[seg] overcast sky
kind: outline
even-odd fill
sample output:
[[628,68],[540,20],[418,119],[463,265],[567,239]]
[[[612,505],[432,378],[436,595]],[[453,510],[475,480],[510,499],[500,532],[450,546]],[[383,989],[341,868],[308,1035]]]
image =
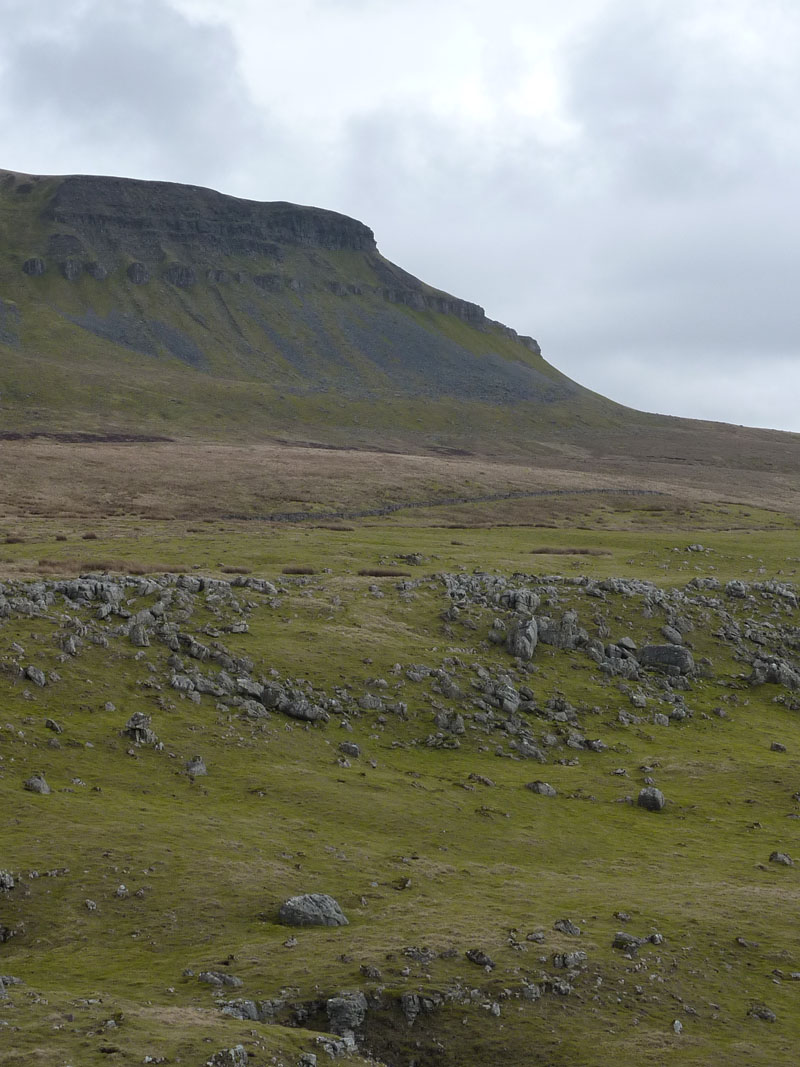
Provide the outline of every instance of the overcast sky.
[[580,382],[617,400],[647,410],[800,431],[800,11],[797,0],[444,0],[0,0],[0,167],[34,173],[108,173],[205,185],[252,199],[294,201],[340,210],[371,225],[384,255],[439,288],[483,305],[489,315],[539,339],[547,359]]

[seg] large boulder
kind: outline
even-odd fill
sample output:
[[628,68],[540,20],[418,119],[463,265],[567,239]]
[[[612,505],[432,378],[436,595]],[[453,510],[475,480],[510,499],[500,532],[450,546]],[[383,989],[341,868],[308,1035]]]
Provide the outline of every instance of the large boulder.
[[641,665],[669,673],[689,674],[694,668],[694,661],[691,652],[683,646],[674,644],[665,644],[663,645],[651,645],[645,646],[638,651],[637,658]]
[[559,621],[547,616],[541,616],[537,617],[539,640],[544,644],[563,650],[574,650],[586,644],[589,639],[588,633],[580,627],[577,612],[567,610]]
[[347,919],[338,903],[332,896],[322,893],[311,893],[293,897],[287,900],[281,907],[279,911],[279,921],[285,925],[294,926],[343,926],[349,924]]
[[755,686],[767,683],[780,684],[792,690],[800,690],[800,673],[788,662],[778,657],[774,657],[768,660],[756,659],[753,664],[752,673],[748,680],[751,685]]
[[508,633],[506,644],[507,651],[513,656],[526,661],[531,659],[538,641],[538,632],[536,619],[532,617],[523,620],[514,625]]
[[664,809],[666,802],[664,795],[660,790],[653,786],[646,786],[640,792],[637,799],[638,806],[650,811],[659,812]]
[[328,999],[326,1005],[330,1031],[336,1035],[343,1036],[360,1029],[364,1022],[368,1007],[365,995],[361,992],[344,994]]

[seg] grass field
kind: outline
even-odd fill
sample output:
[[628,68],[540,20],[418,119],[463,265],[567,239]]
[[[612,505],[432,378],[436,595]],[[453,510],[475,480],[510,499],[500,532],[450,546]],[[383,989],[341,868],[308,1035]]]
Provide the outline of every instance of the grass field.
[[[681,692],[648,672],[642,685],[602,673],[585,653],[540,644],[527,666],[487,638],[501,607],[473,604],[449,622],[442,574],[502,576],[541,593],[540,616],[574,609],[589,633],[656,643],[678,593],[695,577],[795,583],[800,550],[795,508],[773,498],[769,508],[689,484],[659,498],[560,497],[413,509],[378,518],[292,525],[224,519],[219,497],[230,469],[197,467],[214,500],[198,518],[187,458],[169,492],[159,478],[156,500],[124,504],[125,483],[86,461],[47,507],[39,476],[5,478],[0,571],[10,602],[24,584],[108,568],[115,575],[175,572],[225,579],[264,578],[275,585],[275,596],[236,587],[170,600],[166,614],[197,640],[252,661],[252,674],[340,700],[340,713],[311,726],[279,714],[251,721],[237,704],[209,693],[192,699],[170,686],[169,649],[159,637],[139,648],[125,635],[126,618],[56,599],[41,615],[12,610],[0,625],[0,789],[6,820],[0,862],[18,884],[0,897],[0,925],[13,933],[0,947],[0,972],[22,979],[0,1003],[0,1062],[20,1066],[202,1062],[219,1049],[243,1043],[253,1064],[297,1064],[303,1051],[328,1059],[314,1035],[328,1029],[325,999],[361,988],[370,1000],[361,1045],[391,1067],[410,1064],[792,1064],[800,1037],[797,869],[768,862],[772,851],[796,854],[800,739],[795,696],[782,685],[749,686],[750,666],[719,631],[720,620],[787,636],[800,621],[792,603],[764,593],[681,606],[694,659],[707,664]],[[251,507],[355,508],[368,500],[363,471],[376,472],[375,457],[296,449],[255,499],[255,460],[231,490]],[[378,458],[386,496],[426,500],[464,486],[464,496],[501,486],[542,488],[562,478],[560,471],[478,467],[462,461]],[[531,708],[515,716],[540,737],[553,734],[544,763],[518,757],[498,709],[490,726],[478,716],[487,681],[531,692]],[[290,894],[331,892],[351,920],[347,928],[290,930],[277,924],[277,908]],[[656,583],[667,599],[610,593],[598,598],[553,577],[630,577]],[[277,1002],[277,1025],[229,1018],[219,1005],[235,997]],[[164,749],[134,745],[119,733],[134,710],[148,713]],[[629,804],[648,776],[664,791],[668,807],[658,815]],[[13,444],[36,471],[53,468],[54,443]],[[616,931],[664,937],[630,958],[611,945]],[[242,987],[217,991],[197,981],[202,970],[230,971]],[[399,997],[422,993],[433,1006],[408,1026]],[[124,605],[132,618],[164,597],[132,587]],[[16,673],[31,663],[61,678],[39,687]],[[42,797],[21,788],[32,773],[41,771],[54,792]],[[663,726],[652,715],[673,710],[676,693],[691,715]],[[209,775],[191,779],[183,767],[195,753],[204,756]],[[181,655],[185,670],[213,678],[218,668]],[[433,719],[461,713],[465,732],[452,735]],[[557,796],[539,796],[524,787],[534,778],[550,782]],[[567,743],[575,733],[604,742],[600,752]],[[493,959],[490,973],[464,956],[476,947]],[[564,968],[553,957],[577,949],[587,958]],[[407,571],[409,578],[358,575],[381,567]],[[576,938],[553,928],[563,917],[582,928]],[[360,757],[343,757],[339,742],[358,743]],[[69,634],[80,637],[78,655],[63,652]],[[775,1013],[774,1023],[749,1014],[761,1006]]]

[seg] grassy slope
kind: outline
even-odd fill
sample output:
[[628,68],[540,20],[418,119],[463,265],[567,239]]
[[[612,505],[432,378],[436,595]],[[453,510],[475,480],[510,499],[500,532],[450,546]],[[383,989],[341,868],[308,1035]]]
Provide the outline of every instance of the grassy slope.
[[[796,525],[771,513],[726,514],[702,509],[682,516],[617,512],[618,531],[562,529],[445,530],[385,523],[340,532],[222,525],[191,533],[177,523],[134,531],[119,522],[99,527],[99,541],[79,545],[81,554],[211,571],[222,562],[288,583],[279,609],[257,600],[248,635],[225,635],[226,645],[285,675],[306,677],[327,690],[345,683],[359,696],[379,676],[410,706],[408,722],[365,713],[348,734],[335,722],[310,730],[276,716],[262,729],[220,713],[209,696],[196,706],[165,690],[175,708],[160,711],[143,683],[150,661],[162,672],[166,649],[153,645],[138,662],[124,639],[59,664],[50,621],[7,622],[0,630],[0,657],[15,658],[10,642],[20,640],[30,661],[57,667],[64,681],[41,690],[3,683],[3,808],[14,813],[1,865],[17,870],[71,868],[64,877],[25,880],[30,894],[11,894],[3,904],[3,922],[25,921],[26,933],[2,947],[3,971],[26,979],[0,1015],[19,1029],[3,1063],[108,1062],[98,1045],[113,1040],[116,1062],[140,1062],[145,1054],[197,1059],[199,1051],[242,1039],[259,1064],[270,1062],[258,1041],[288,1065],[309,1038],[263,1025],[220,1020],[211,993],[181,972],[213,965],[232,954],[247,997],[271,997],[290,987],[302,1001],[343,989],[444,990],[457,980],[483,990],[475,1008],[453,1006],[420,1021],[410,1033],[388,1017],[375,1039],[391,1064],[420,1054],[423,1063],[684,1064],[791,1064],[800,1030],[793,986],[770,972],[799,970],[800,942],[791,916],[798,875],[765,862],[772,849],[797,850],[794,815],[800,727],[775,686],[740,690],[736,681],[744,668],[702,627],[691,634],[696,656],[711,656],[716,679],[695,682],[685,699],[696,715],[688,724],[622,729],[613,720],[630,703],[618,685],[596,676],[583,656],[539,648],[529,682],[540,704],[558,690],[580,709],[584,731],[612,745],[605,753],[561,751],[577,764],[541,766],[495,756],[497,739],[471,730],[458,752],[392,746],[431,732],[431,683],[399,683],[393,663],[438,665],[450,654],[470,663],[510,667],[505,652],[482,643],[489,617],[447,636],[439,614],[445,603],[437,583],[423,583],[412,602],[400,598],[391,580],[360,578],[354,572],[403,552],[422,551],[428,558],[415,575],[478,565],[491,570],[634,575],[681,586],[693,575],[785,578],[796,564]],[[297,947],[284,948],[287,932],[274,924],[275,907],[292,891],[332,891],[352,919],[343,931],[299,931]],[[552,952],[574,946],[588,951],[589,965],[571,997],[546,996],[533,1005],[501,993],[551,968]],[[52,525],[33,521],[25,544],[4,546],[5,568],[20,574],[42,556],[74,559],[82,525],[62,524],[70,540],[55,542]],[[640,603],[616,597],[591,606],[606,615],[614,634],[656,639],[663,618],[643,618]],[[150,710],[166,751],[139,750],[132,759],[117,731],[135,709]],[[664,946],[643,948],[638,964],[610,949],[618,909],[630,912],[632,933],[664,933]],[[615,801],[637,789],[647,763],[671,802],[667,813],[657,817]],[[459,958],[418,965],[401,954],[409,944],[459,949]],[[45,799],[20,791],[21,778],[41,768],[56,791]],[[464,960],[463,951],[478,944],[498,962],[490,977]],[[546,942],[517,951],[506,942],[509,931],[544,930]],[[280,579],[280,569],[293,562],[332,570],[309,580]],[[179,772],[195,751],[205,756],[210,776],[192,784]],[[337,742],[357,740],[364,756],[346,769],[335,763]],[[551,928],[565,914],[586,930],[577,944]],[[603,549],[608,556],[530,555],[547,547]],[[559,789],[556,799],[533,796],[522,785],[537,776]],[[747,1017],[750,1005],[765,1002],[779,1015],[774,1025]],[[64,725],[60,750],[48,747],[47,714]],[[96,1025],[118,1010],[125,1019],[111,1038]],[[120,881],[145,895],[119,900],[112,893]],[[362,962],[383,970],[378,984],[359,975]],[[696,539],[712,551],[701,556],[684,551]],[[593,627],[585,598],[576,600],[583,622]],[[494,788],[469,782],[472,772],[491,777]],[[480,1006],[501,997],[498,1019]],[[768,750],[774,738],[788,745],[785,755]],[[726,720],[710,714],[720,703],[730,711]],[[192,626],[212,618],[199,609]],[[376,580],[385,597],[367,591]],[[759,946],[741,948],[738,935]]]

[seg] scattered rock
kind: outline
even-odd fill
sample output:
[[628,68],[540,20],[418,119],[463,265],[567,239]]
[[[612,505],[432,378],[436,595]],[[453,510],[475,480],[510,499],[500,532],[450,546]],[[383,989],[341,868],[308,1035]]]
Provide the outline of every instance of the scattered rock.
[[158,744],[158,740],[157,736],[150,726],[151,722],[151,716],[141,712],[134,712],[129,719],[124,729],[121,731],[122,735],[130,739],[137,745],[154,745]]
[[224,986],[238,988],[243,985],[242,979],[225,972],[215,971],[202,971],[197,975],[198,981],[217,987]]
[[217,1052],[210,1059],[206,1061],[205,1067],[246,1067],[248,1060],[248,1055],[243,1045],[237,1045],[235,1047]]
[[37,773],[28,778],[24,783],[24,789],[42,795],[47,795],[51,793],[51,789],[42,773]]
[[647,942],[647,938],[642,938],[619,930],[615,935],[612,943],[612,947],[624,952],[635,955],[640,947]]
[[752,1007],[748,1012],[750,1016],[763,1021],[774,1022],[778,1019],[776,1015],[771,1009],[763,1005],[757,1005]]
[[196,755],[186,762],[186,768],[187,774],[193,777],[203,776],[207,776],[207,770],[203,757]]
[[43,671],[40,668],[30,665],[25,670],[25,676],[36,685],[43,688],[47,683],[47,679]]
[[773,851],[769,857],[769,861],[776,864],[787,866],[793,866],[793,861],[788,854],[778,851]]
[[586,962],[588,957],[586,952],[579,950],[565,953],[557,953],[553,955],[553,966],[559,969],[568,969],[573,970],[582,967]]
[[748,595],[748,586],[743,580],[734,579],[727,583],[724,590],[727,597],[743,599]]
[[495,963],[486,953],[479,949],[472,949],[465,952],[466,958],[475,965],[490,969],[494,969]]
[[546,782],[537,780],[527,783],[525,787],[531,791],[540,795],[550,797],[554,797],[557,795],[557,791],[553,786]]
[[557,931],[567,935],[576,937],[581,935],[581,928],[579,927],[569,919],[565,918],[554,921],[554,929]]

